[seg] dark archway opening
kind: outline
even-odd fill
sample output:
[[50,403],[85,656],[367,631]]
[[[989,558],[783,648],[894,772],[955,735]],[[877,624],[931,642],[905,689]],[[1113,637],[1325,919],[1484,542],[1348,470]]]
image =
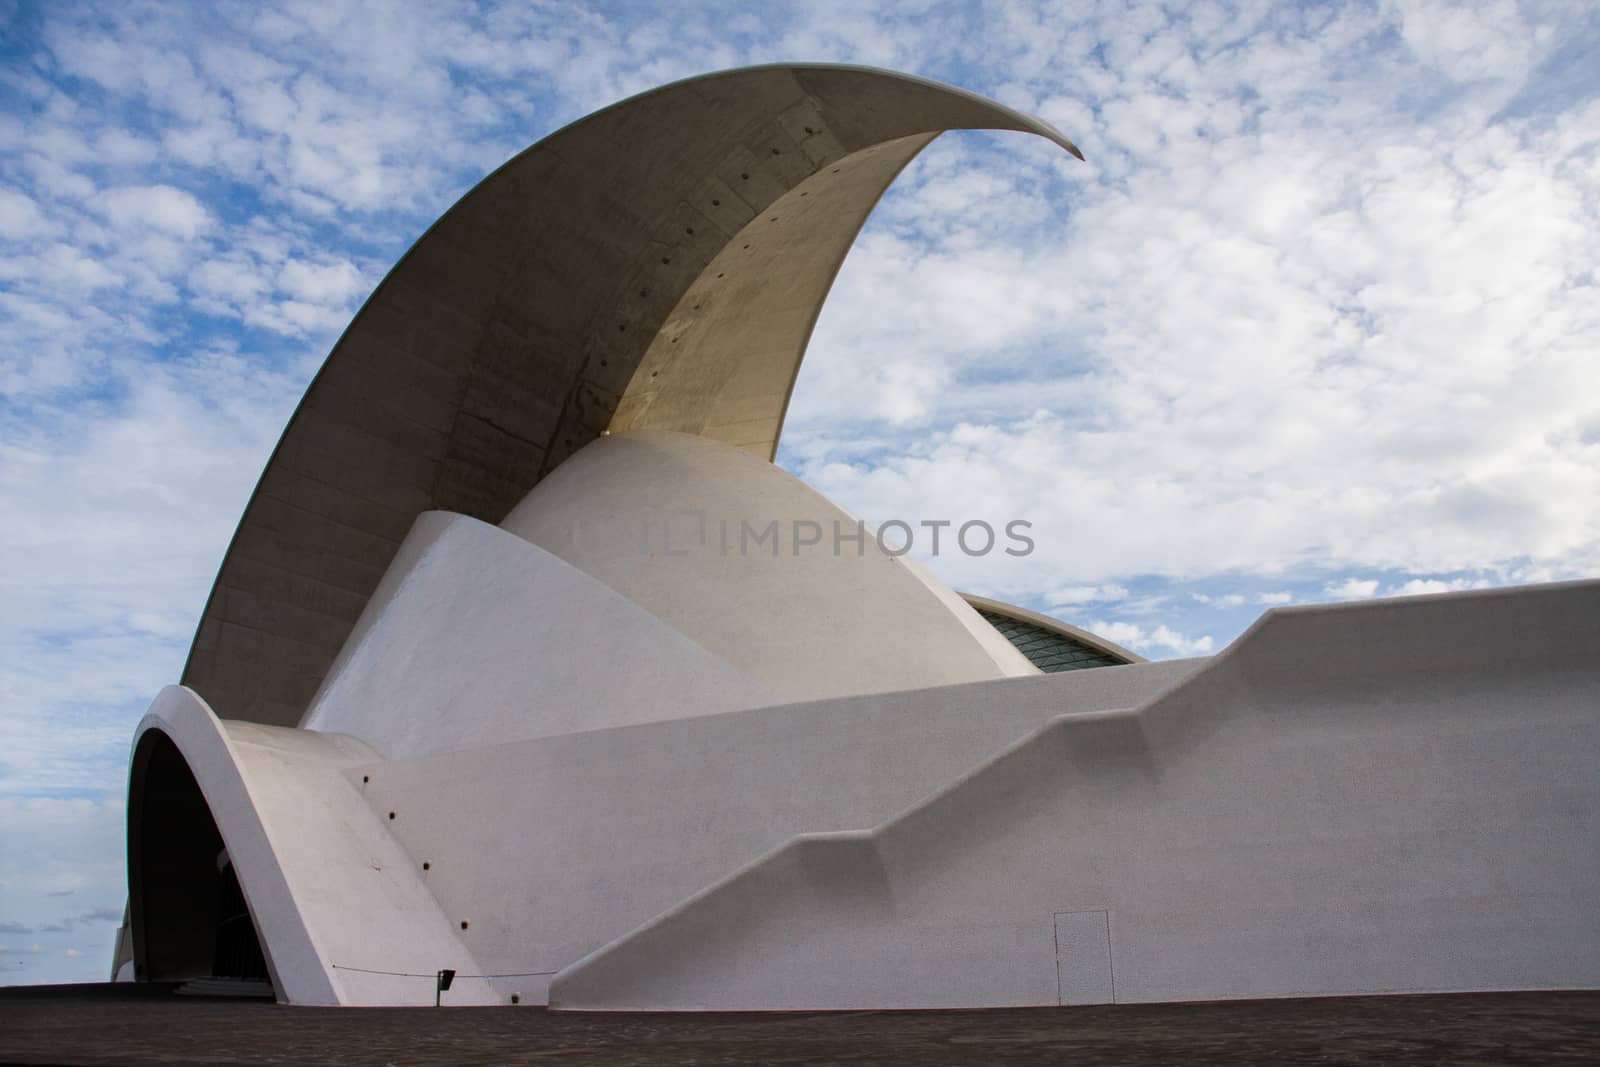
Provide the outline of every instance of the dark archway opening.
[[161,730],[149,730],[141,738],[132,763],[128,812],[128,863],[135,978],[142,981],[183,981],[200,978],[229,978],[271,983],[266,959],[232,863],[204,795],[177,746]]

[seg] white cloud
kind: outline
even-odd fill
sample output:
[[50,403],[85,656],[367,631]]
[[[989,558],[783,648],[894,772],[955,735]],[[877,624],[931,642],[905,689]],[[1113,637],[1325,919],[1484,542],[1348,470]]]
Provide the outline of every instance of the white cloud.
[[1163,652],[1180,657],[1187,657],[1207,655],[1214,651],[1214,639],[1208,635],[1191,638],[1175,631],[1163,624],[1149,629],[1129,622],[1097,620],[1086,626],[1089,631],[1116,643],[1144,653],[1158,654]]
[[347,259],[340,258],[321,263],[310,263],[296,259],[285,263],[278,276],[278,287],[293,298],[310,303],[344,307],[357,295],[365,292],[367,285],[358,268]]
[[1369,598],[1377,595],[1379,583],[1376,579],[1360,579],[1352,577],[1340,581],[1327,584],[1324,589],[1325,594],[1331,598],[1340,600]]
[[190,273],[188,283],[195,295],[203,300],[217,300],[222,306],[253,303],[265,295],[271,287],[261,268],[244,257],[232,256],[209,259],[198,264]]
[[34,201],[26,195],[11,189],[0,188],[0,237],[15,239],[33,237],[50,232],[51,227]]
[[308,371],[268,372],[227,353],[210,353],[169,365],[129,367],[125,401],[112,419],[103,404],[56,405],[35,425],[9,424],[0,440],[0,495],[8,504],[8,520],[0,531],[0,665],[0,794],[102,789],[124,776],[131,729],[156,690],[175,679],[218,561],[245,499]]
[[1536,53],[1550,45],[1553,27],[1531,28],[1524,23],[1517,5],[1509,0],[1471,5],[1434,1],[1399,5],[1402,38],[1407,46],[1424,62],[1457,82],[1515,78],[1528,69]]
[[1386,596],[1403,596],[1445,593],[1473,589],[1485,588],[1490,584],[1484,579],[1462,579],[1449,580],[1429,579],[1412,579],[1386,588]]
[[0,915],[7,917],[0,933],[29,938],[25,943],[0,946],[0,955],[23,957],[4,969],[3,982],[38,982],[103,979],[122,914],[126,880],[123,873],[124,809],[121,787],[83,797],[0,797]]
[[1119,585],[1102,585],[1100,586],[1068,586],[1057,589],[1045,595],[1046,602],[1052,606],[1071,606],[1118,601],[1129,597],[1129,589]]
[[1270,606],[1277,606],[1286,605],[1294,601],[1294,595],[1288,591],[1262,592],[1255,597],[1254,602],[1261,605]]
[[151,185],[107,189],[97,196],[97,206],[114,225],[127,229],[151,228],[186,238],[193,238],[211,227],[212,219],[210,214],[191,193],[168,185]]
[[[1559,576],[1600,570],[1600,438],[1596,437],[1600,336],[1590,264],[1600,255],[1600,177],[1577,129],[1600,121],[1593,102],[1530,121],[1496,120],[1487,104],[1465,96],[1420,116],[1389,88],[1362,85],[1341,68],[1348,49],[1369,57],[1396,25],[1394,15],[1355,8],[1317,27],[1277,11],[1275,31],[1246,35],[1225,64],[1186,65],[1182,56],[1215,47],[1193,37],[1197,23],[1155,21],[1149,31],[1031,26],[1041,48],[1099,50],[1127,60],[1048,98],[1088,150],[1092,164],[1080,168],[1039,144],[979,137],[940,140],[880,209],[895,240],[864,243],[846,264],[797,387],[784,452],[794,469],[859,510],[880,499],[948,512],[981,495],[1037,520],[1033,589],[1102,583],[1141,574],[1179,579],[1223,571],[1271,576],[1289,569],[1513,572],[1530,555]],[[910,351],[934,363],[951,383],[901,428],[875,423],[859,402],[876,363]],[[930,283],[940,262],[985,265],[966,302],[1008,321],[1017,303],[1041,308],[1004,332],[951,344],[950,291]],[[937,215],[928,204],[958,203],[949,159],[969,170],[993,166],[1004,178],[966,183],[1003,210]],[[1511,20],[1518,55],[1539,56],[1551,42]],[[1038,197],[1011,193],[1046,188],[1072,211],[1065,219]],[[1137,73],[1152,56],[1169,56],[1158,75]],[[900,279],[898,304],[881,310],[891,279]]]
[[42,955],[45,950],[37,943],[26,946],[16,946],[0,943],[0,956]]
[[46,281],[68,289],[90,291],[115,285],[122,281],[122,277],[97,260],[67,245],[57,244],[48,247],[33,263],[32,281]]

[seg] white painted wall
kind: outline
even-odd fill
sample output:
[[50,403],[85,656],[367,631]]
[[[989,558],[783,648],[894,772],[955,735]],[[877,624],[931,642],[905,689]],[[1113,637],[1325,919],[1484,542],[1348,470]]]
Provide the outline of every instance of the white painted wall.
[[[1206,670],[1137,711],[1063,715],[985,767],[881,826],[803,836],[561,973],[551,989],[554,1007],[621,1009],[941,1007],[1050,1004],[1104,981],[1119,1002],[1458,990],[1596,988],[1600,973],[1600,582],[1272,612]],[[1094,949],[1059,956],[1058,915],[1106,910],[1110,960]]]
[[375,813],[397,812],[387,825],[418,866],[428,861],[427,884],[449,914],[471,920],[461,937],[490,973],[556,971],[802,832],[878,824],[921,800],[1063,711],[1139,704],[1189,676],[1204,660],[1101,669],[767,708],[552,737],[414,760],[375,762],[346,770],[352,781],[371,777],[362,788]]
[[1600,775],[1600,582],[1272,612],[1223,656],[854,697],[573,732],[402,760],[386,760],[354,738],[219,721],[189,691],[168,689],[145,722],[176,739],[213,807],[285,999],[303,1003],[426,1003],[431,981],[351,974],[340,968],[517,976],[460,986],[453,999],[597,1009],[856,1008],[1044,1004],[1106,996],[1132,1001],[1477,989],[1592,987],[1600,983]]
[[[931,578],[883,555],[721,555],[717,519],[832,521],[845,513],[782,473],[727,446],[657,431],[603,438],[553,474],[498,528],[445,512],[419,518],[299,730],[219,721],[191,691],[167,689],[141,728],[166,731],[190,762],[228,844],[282,996],[296,1003],[429,1003],[435,969],[508,977],[461,980],[450,1001],[626,1009],[936,1007],[1571,986],[1600,985],[1600,608],[1600,582],[1271,612],[1220,658],[1013,677]],[[708,544],[661,543],[659,525],[694,499],[710,521]],[[656,522],[655,551],[629,538]]]

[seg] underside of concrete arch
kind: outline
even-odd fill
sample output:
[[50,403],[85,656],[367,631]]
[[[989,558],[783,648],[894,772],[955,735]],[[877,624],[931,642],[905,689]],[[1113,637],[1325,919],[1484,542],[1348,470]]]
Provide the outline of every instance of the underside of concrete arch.
[[180,750],[162,730],[146,730],[133,755],[128,810],[128,856],[135,978],[145,981],[181,981],[209,977],[269,982],[269,969],[235,869],[207,801]]

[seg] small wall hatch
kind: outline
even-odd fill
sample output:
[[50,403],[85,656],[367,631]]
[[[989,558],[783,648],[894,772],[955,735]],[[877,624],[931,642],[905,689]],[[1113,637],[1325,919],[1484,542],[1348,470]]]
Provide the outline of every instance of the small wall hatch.
[[1109,932],[1109,916],[1106,910],[1082,911],[1054,913],[1059,1003],[1063,1005],[1114,1004],[1115,998]]

